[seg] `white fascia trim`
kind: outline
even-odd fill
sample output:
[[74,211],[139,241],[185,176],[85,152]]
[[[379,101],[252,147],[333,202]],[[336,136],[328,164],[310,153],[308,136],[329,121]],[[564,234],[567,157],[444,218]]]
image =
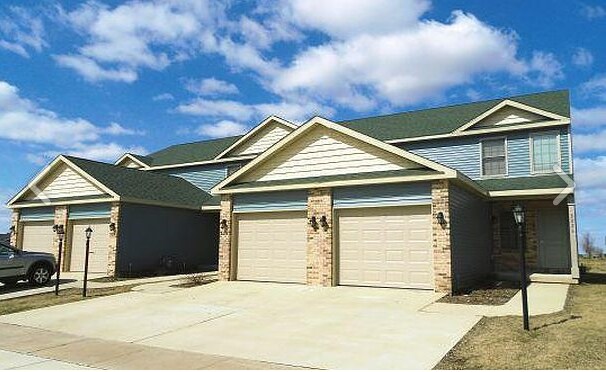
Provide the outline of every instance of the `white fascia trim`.
[[574,187],[567,187],[565,188],[537,189],[517,190],[511,190],[493,191],[489,192],[489,197],[501,197],[524,196],[530,196],[553,195],[558,195],[562,193],[566,194],[570,194],[574,193]]
[[202,206],[200,209],[203,211],[220,211],[221,209],[221,207],[219,206]]
[[36,176],[20,192],[8,201],[7,207],[11,208],[13,203],[15,203],[22,196],[46,176],[47,176],[56,165],[60,163],[64,163],[65,164],[77,173],[114,198],[119,200],[119,195],[89,175],[66,158],[62,155],[59,155]]
[[437,175],[417,176],[408,176],[381,178],[376,178],[352,180],[346,180],[306,183],[303,178],[299,184],[271,186],[256,186],[245,188],[229,190],[223,190],[213,191],[214,194],[236,194],[274,191],[295,190],[315,188],[322,188],[367,185],[397,183],[425,181],[456,178],[456,176],[450,175],[441,174]]
[[541,128],[558,127],[565,125],[569,125],[571,123],[570,119],[563,119],[561,120],[556,120],[538,123],[529,124],[511,125],[501,127],[469,130],[462,132],[454,132],[437,135],[423,136],[400,139],[388,140],[384,142],[391,144],[415,142],[430,140],[440,139],[455,138],[485,134],[495,133],[510,132],[524,130]]
[[237,141],[230,146],[214,158],[219,159],[246,141],[263,128],[273,122],[275,122],[288,128],[292,131],[298,128],[296,125],[284,119],[278,117],[273,114],[265,119],[260,123],[252,129]]
[[135,157],[128,153],[126,153],[119,159],[113,164],[119,166],[123,161],[127,159],[131,160],[139,165],[143,168],[149,168],[149,165],[146,164],[139,160]]
[[242,160],[249,160],[253,159],[258,155],[245,155],[247,156],[234,157],[219,159],[187,163],[172,164],[159,166],[154,166],[144,169],[149,171],[156,170],[167,169],[188,167],[192,166],[207,165],[215,164],[232,162]]
[[516,108],[549,118],[553,120],[557,120],[570,119],[563,116],[547,111],[534,107],[524,104],[512,100],[506,99],[483,113],[462,126],[455,130],[453,133],[461,132],[466,130],[497,111],[507,106]]
[[38,201],[29,203],[25,203],[17,205],[12,206],[9,208],[16,209],[35,207],[54,206],[61,205],[59,206],[70,205],[97,204],[98,203],[110,203],[120,201],[120,199],[112,198],[104,198],[100,199],[75,200],[65,201],[52,201],[47,203],[42,201]]
[[456,177],[457,172],[450,168],[386,143],[320,117],[316,116],[305,123],[276,144],[268,150],[257,157],[252,161],[233,174],[222,181],[211,190],[212,193],[218,194],[219,190],[249,171],[251,169],[268,158],[299,137],[302,136],[316,126],[320,125],[361,141],[411,161],[425,166],[433,170],[439,171],[452,178]]

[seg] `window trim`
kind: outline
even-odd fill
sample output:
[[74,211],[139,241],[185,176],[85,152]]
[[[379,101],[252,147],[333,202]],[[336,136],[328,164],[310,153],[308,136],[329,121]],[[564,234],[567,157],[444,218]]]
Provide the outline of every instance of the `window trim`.
[[[479,150],[480,154],[480,177],[484,179],[503,178],[508,177],[509,173],[508,147],[508,136],[501,136],[497,137],[483,138],[480,142]],[[501,140],[502,139],[504,143],[505,167],[505,173],[497,175],[484,175],[484,163],[483,150],[484,146],[483,143],[487,141]]]
[[529,134],[529,147],[530,169],[531,175],[537,175],[552,174],[556,173],[552,170],[542,171],[536,171],[534,161],[534,137],[538,136],[551,135],[555,134],[556,138],[556,143],[558,164],[561,169],[562,167],[561,140],[561,135],[560,131],[551,130],[551,131],[534,132]]

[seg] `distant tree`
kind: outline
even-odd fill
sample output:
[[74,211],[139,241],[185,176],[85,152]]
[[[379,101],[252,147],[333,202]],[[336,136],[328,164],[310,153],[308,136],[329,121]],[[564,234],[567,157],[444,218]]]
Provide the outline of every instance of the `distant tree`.
[[583,249],[587,256],[587,257],[591,258],[596,254],[598,253],[598,248],[595,243],[595,240],[593,236],[590,232],[585,232],[582,236],[582,241],[581,239]]

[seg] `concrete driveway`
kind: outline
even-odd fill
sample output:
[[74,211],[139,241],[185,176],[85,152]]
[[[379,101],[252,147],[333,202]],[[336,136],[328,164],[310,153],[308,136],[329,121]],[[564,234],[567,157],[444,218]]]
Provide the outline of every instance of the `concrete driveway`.
[[337,369],[431,369],[481,317],[467,314],[438,314],[419,311],[441,296],[429,291],[345,287],[323,288],[294,285],[242,282],[217,282],[203,286],[187,289],[164,288],[164,290],[132,292],[0,317],[0,322],[29,326],[76,335],[184,351],[250,359],[303,367]]

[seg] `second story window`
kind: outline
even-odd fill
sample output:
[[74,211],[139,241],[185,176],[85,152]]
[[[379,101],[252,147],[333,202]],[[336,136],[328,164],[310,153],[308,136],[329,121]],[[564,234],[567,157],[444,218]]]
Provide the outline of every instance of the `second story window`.
[[504,138],[497,139],[485,140],[481,142],[482,154],[482,176],[501,176],[506,175],[507,171],[506,160],[506,147]]
[[533,134],[531,137],[532,171],[534,173],[549,173],[554,172],[554,165],[560,166],[559,139],[558,133],[552,133],[547,133]]

